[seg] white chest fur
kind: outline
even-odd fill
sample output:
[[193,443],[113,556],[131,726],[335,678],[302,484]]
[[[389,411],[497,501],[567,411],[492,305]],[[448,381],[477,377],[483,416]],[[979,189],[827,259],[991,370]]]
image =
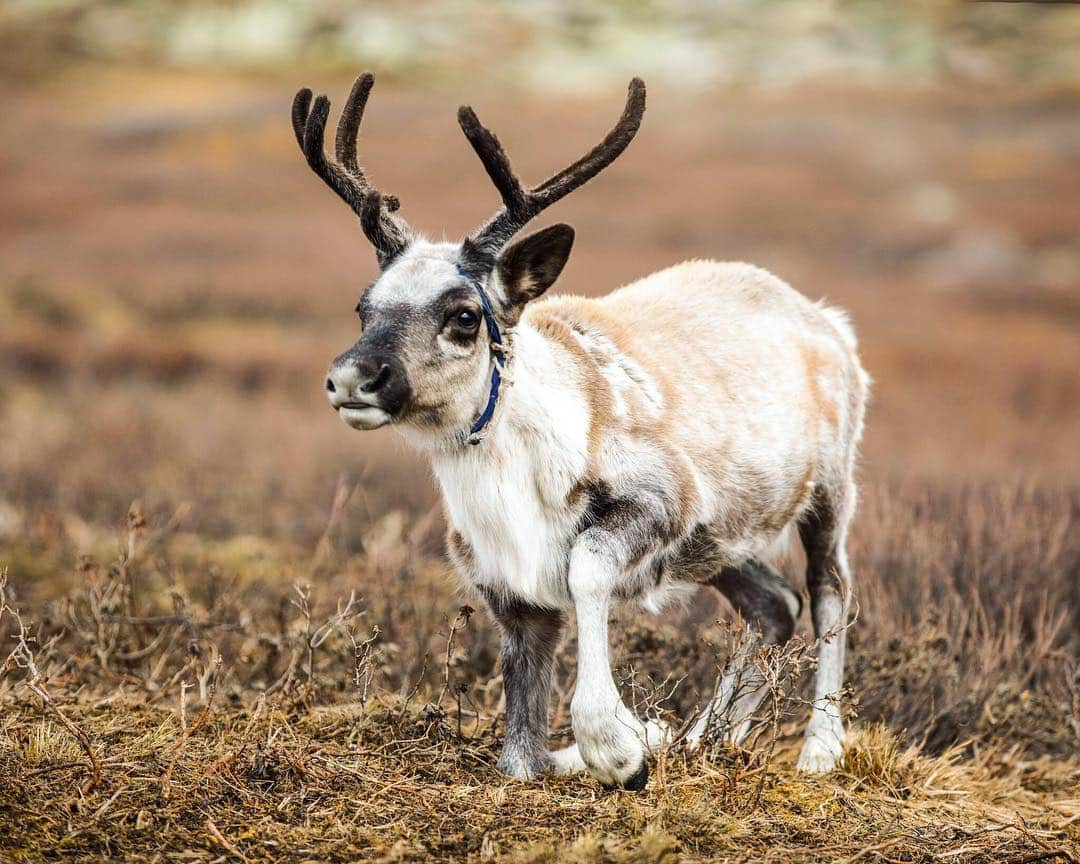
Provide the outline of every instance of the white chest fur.
[[571,603],[566,587],[566,572],[570,545],[581,513],[567,504],[567,497],[588,468],[588,410],[571,380],[560,386],[552,358],[538,335],[523,327],[518,334],[518,359],[499,421],[481,444],[435,457],[433,466],[446,503],[449,521],[471,547],[475,571],[471,576],[481,585],[542,606],[563,608]]

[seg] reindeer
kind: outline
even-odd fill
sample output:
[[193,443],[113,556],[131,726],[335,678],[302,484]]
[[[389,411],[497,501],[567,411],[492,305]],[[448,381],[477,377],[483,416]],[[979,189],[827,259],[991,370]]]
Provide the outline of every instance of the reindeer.
[[[523,187],[499,141],[467,106],[459,109],[458,123],[502,198],[502,208],[460,243],[430,242],[398,216],[398,199],[380,194],[358,163],[357,133],[374,77],[358,77],[337,126],[334,160],[322,148],[330,101],[303,88],[294,99],[291,122],[309,167],[353,209],[376,253],[381,274],[359,297],[362,336],[331,363],[325,385],[331,406],[346,424],[361,431],[392,425],[431,459],[449,522],[448,553],[465,584],[483,599],[499,628],[507,730],[497,769],[516,778],[585,770],[607,787],[642,789],[648,777],[647,756],[668,739],[665,727],[639,720],[623,702],[612,676],[608,634],[609,614],[616,602],[631,601],[653,612],[704,583],[718,590],[768,645],[790,639],[802,608],[800,593],[769,562],[771,548],[791,527],[801,539],[818,657],[813,705],[798,769],[827,773],[842,759],[844,731],[840,707],[851,577],[844,542],[857,500],[853,474],[869,385],[845,314],[809,300],[778,278],[749,264],[695,260],[669,267],[597,299],[565,295],[542,298],[566,265],[575,236],[571,226],[559,223],[511,243],[532,219],[608,167],[635,138],[645,109],[645,83],[632,79],[622,117],[597,147],[535,187]],[[548,718],[553,662],[565,615],[573,610],[578,628],[577,685],[571,702],[574,746],[550,752]],[[764,694],[764,683],[740,690],[729,672],[686,736],[692,746],[705,740],[712,718],[724,716],[727,739],[737,744]]]

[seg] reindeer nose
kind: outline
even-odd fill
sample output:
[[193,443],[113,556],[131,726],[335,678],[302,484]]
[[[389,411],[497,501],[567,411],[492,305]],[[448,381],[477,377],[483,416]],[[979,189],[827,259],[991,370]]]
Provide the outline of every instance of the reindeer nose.
[[355,364],[346,362],[347,363],[335,363],[329,371],[325,384],[328,398],[333,408],[337,409],[354,399],[354,393],[361,387],[361,379]]
[[390,377],[390,364],[373,359],[365,358],[357,364],[360,380],[359,389],[365,393],[375,393],[382,389]]
[[391,391],[400,390],[394,383],[395,377],[392,359],[377,355],[358,356],[348,353],[334,362],[329,371],[325,386],[328,398],[333,408],[354,407],[354,403],[369,405],[381,404]]

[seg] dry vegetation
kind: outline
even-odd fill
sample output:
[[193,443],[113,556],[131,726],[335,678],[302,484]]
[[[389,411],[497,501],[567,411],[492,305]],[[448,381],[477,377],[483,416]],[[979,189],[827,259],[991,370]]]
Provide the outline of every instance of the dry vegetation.
[[[213,544],[165,527],[150,531],[134,509],[121,553],[112,563],[82,558],[76,588],[44,605],[7,660],[0,689],[0,808],[5,856],[31,862],[54,854],[146,860],[218,857],[263,860],[666,860],[725,857],[745,860],[1074,861],[1080,840],[1080,670],[1077,659],[1080,496],[988,491],[908,497],[894,488],[870,496],[853,556],[865,580],[860,614],[852,630],[853,736],[842,773],[823,779],[793,775],[811,647],[797,640],[787,649],[754,657],[775,689],[757,736],[745,750],[689,754],[677,745],[660,755],[649,787],[641,794],[606,793],[587,778],[554,778],[528,785],[497,776],[500,710],[494,635],[482,616],[452,605],[443,560],[424,551],[430,523],[390,514],[369,529],[355,554],[341,554],[349,491],[341,488],[316,555],[296,560],[270,549]],[[639,710],[686,717],[728,656],[738,651],[739,631],[716,624],[716,602],[659,622],[626,621],[619,629],[620,674]],[[553,715],[557,735],[566,737],[574,673],[572,639],[564,648]],[[8,586],[4,632],[21,633]]]
[[[345,210],[313,182],[295,154],[285,114],[295,80],[120,69],[61,75],[5,92],[0,198],[0,565],[6,573],[0,629],[0,859],[248,860],[685,860],[1034,862],[1080,860],[1080,361],[1080,161],[1076,94],[827,91],[687,94],[656,86],[642,136],[616,170],[557,213],[581,232],[564,288],[592,293],[694,254],[751,259],[852,310],[875,387],[852,553],[859,591],[850,658],[852,736],[844,772],[819,780],[793,774],[812,644],[756,657],[775,684],[758,736],[745,751],[663,752],[643,794],[605,793],[587,777],[509,783],[495,773],[501,718],[496,639],[483,614],[461,610],[441,549],[442,520],[423,468],[384,433],[351,434],[326,409],[319,386],[327,360],[353,337],[352,306],[374,267]],[[609,114],[590,101],[535,102],[526,114],[514,96],[387,87],[374,97],[364,146],[382,185],[400,196],[414,221],[456,234],[493,207],[489,188],[453,125],[453,106],[471,98],[506,136],[530,178],[559,163],[550,148],[571,153],[593,139]],[[741,640],[718,600],[706,594],[693,608],[652,621],[629,615],[617,629],[619,674],[637,707],[685,718]],[[572,639],[563,648],[553,726],[566,739],[574,675]]]

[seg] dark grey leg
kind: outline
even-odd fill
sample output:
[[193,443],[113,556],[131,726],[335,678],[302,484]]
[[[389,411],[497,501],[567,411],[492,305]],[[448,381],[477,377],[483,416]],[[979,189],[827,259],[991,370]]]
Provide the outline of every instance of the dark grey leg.
[[501,772],[522,779],[535,779],[552,765],[548,750],[549,721],[548,717],[554,657],[563,623],[559,612],[490,596],[487,600],[493,616],[502,631],[502,657],[501,664],[506,710],[506,730],[503,750],[497,766]]
[[710,580],[711,584],[726,597],[740,614],[752,627],[761,632],[765,644],[779,644],[791,639],[802,605],[802,600],[798,593],[783,575],[768,563],[758,559],[749,559],[738,567],[725,567]]
[[[751,627],[760,634],[760,644],[782,644],[791,638],[802,606],[801,598],[784,576],[766,562],[758,559],[750,559],[737,567],[725,567],[710,580],[710,584],[722,593]],[[749,661],[749,656],[759,640],[752,639],[744,644],[744,651],[731,659],[727,670],[718,683],[712,700],[687,734],[687,740],[693,747],[714,731],[729,743],[738,744],[744,739],[751,726],[752,715],[768,691],[760,674]]]

